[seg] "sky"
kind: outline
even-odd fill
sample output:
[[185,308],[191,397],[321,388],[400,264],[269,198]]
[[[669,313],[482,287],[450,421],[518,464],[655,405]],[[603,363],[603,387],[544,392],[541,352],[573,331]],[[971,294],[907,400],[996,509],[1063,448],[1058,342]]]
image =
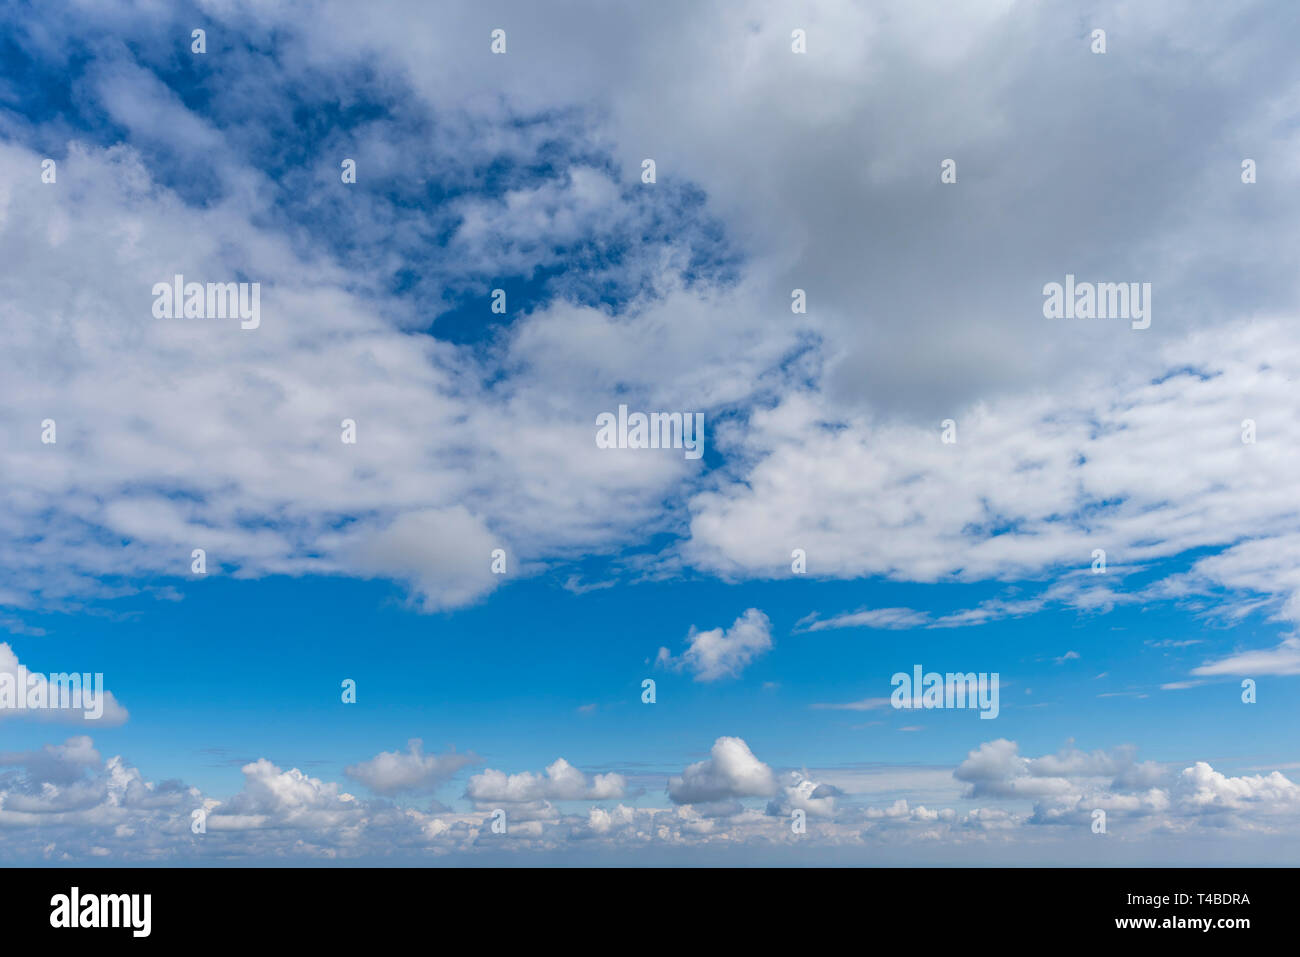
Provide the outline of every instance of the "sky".
[[[1300,341],[1294,336],[1300,279],[1300,10],[1288,3],[731,2],[649,4],[110,2],[7,3],[0,28],[0,862],[32,864],[754,865],[1293,864],[1300,853],[1300,496]],[[195,282],[258,284],[256,321],[160,315],[156,288]],[[102,673],[104,712],[4,707],[4,678]],[[1077,282],[1146,287],[1147,318],[1048,318],[1047,286]],[[623,408],[702,421],[697,452],[606,441],[599,424]],[[997,706],[915,708],[894,677],[915,672],[985,678]]]

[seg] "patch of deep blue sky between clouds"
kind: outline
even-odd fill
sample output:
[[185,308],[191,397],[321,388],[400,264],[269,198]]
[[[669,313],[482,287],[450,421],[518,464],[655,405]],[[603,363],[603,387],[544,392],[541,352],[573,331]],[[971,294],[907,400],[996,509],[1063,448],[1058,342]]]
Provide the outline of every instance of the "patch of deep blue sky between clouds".
[[[210,206],[227,195],[229,169],[242,165],[262,173],[271,195],[251,221],[290,237],[304,258],[325,254],[351,273],[351,291],[367,296],[398,325],[463,345],[484,345],[515,318],[559,300],[617,312],[656,293],[656,277],[671,246],[683,284],[735,282],[742,257],[708,207],[706,194],[689,182],[665,181],[646,191],[632,171],[619,171],[593,131],[593,115],[581,105],[523,116],[503,109],[499,116],[440,116],[421,103],[402,79],[366,56],[328,72],[285,66],[276,45],[285,37],[236,35],[210,28],[206,56],[189,53],[187,24],[207,22],[200,12],[186,7],[127,42],[66,31],[59,36],[59,56],[41,56],[49,46],[33,37],[35,10],[11,8],[0,48],[5,63],[0,128],[8,135],[61,159],[71,138],[106,146],[125,142],[140,153],[153,179],[192,206]],[[619,216],[614,222],[591,221],[569,242],[539,241],[518,260],[519,245],[506,236],[495,251],[513,256],[509,265],[469,261],[454,245],[461,199],[500,203],[512,191],[565,182],[574,169],[598,170],[619,184]],[[130,82],[156,80],[193,115],[219,133],[222,149],[197,150],[189,143],[116,123],[97,95],[97,83],[109,74],[137,69]],[[358,160],[357,183],[342,185],[339,164],[345,156]],[[507,291],[507,314],[497,317],[487,307],[494,287]],[[491,142],[501,138],[514,147],[494,153]],[[56,32],[66,22],[56,18],[39,29]],[[383,162],[371,162],[376,147],[386,152]]]

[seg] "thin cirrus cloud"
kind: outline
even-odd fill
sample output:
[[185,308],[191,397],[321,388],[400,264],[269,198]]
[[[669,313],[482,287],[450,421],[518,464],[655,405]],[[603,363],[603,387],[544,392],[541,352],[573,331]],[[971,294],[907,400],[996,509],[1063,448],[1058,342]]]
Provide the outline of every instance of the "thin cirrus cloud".
[[1274,649],[1241,652],[1204,664],[1193,669],[1192,674],[1200,676],[1245,675],[1300,675],[1300,637],[1287,637]]
[[847,703],[815,703],[809,706],[817,710],[843,710],[856,711],[879,710],[890,706],[891,699],[887,697],[870,697]]

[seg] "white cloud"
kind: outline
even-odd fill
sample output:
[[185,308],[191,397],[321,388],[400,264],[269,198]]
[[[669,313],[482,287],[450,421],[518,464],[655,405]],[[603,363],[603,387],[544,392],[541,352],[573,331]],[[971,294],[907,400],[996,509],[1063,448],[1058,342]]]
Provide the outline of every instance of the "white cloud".
[[[1300,787],[1279,772],[1233,777],[1200,761],[1182,770],[1135,761],[1130,750],[1083,752],[1071,747],[1039,758],[1022,757],[1015,742],[994,741],[974,750],[955,778],[981,791],[982,805],[961,798],[933,770],[883,767],[864,771],[771,771],[737,738],[718,738],[710,760],[692,765],[669,785],[670,807],[586,806],[562,812],[547,801],[606,801],[620,798],[625,787],[610,774],[589,780],[559,761],[543,775],[484,776],[474,811],[424,810],[357,798],[334,783],[260,759],[243,766],[244,788],[224,801],[177,782],[151,783],[121,757],[103,759],[87,736],[35,751],[0,754],[0,849],[8,861],[84,860],[106,849],[110,857],[140,861],[305,859],[428,859],[489,849],[521,853],[625,847],[725,847],[720,863],[748,860],[746,850],[786,844],[817,855],[837,846],[855,849],[848,861],[889,848],[941,841],[949,854],[970,853],[987,862],[991,855],[1059,855],[1052,842],[1076,836],[1087,842],[1094,809],[1124,820],[1123,833],[1139,852],[1166,836],[1204,827],[1206,835],[1289,835],[1300,829]],[[508,808],[509,836],[491,834],[484,810],[499,803]],[[806,811],[808,833],[794,836],[787,820],[793,809]],[[195,810],[206,811],[206,833],[191,831]],[[765,809],[739,803],[748,798],[769,798]]]
[[909,629],[923,626],[930,622],[930,616],[927,612],[904,608],[876,608],[838,615],[829,619],[812,621],[807,624],[806,631],[815,631],[851,627],[865,627],[881,629]]
[[1261,809],[1267,812],[1284,811],[1300,814],[1300,786],[1276,771],[1266,775],[1230,777],[1216,771],[1207,762],[1199,761],[1181,772],[1174,792],[1183,806],[1202,811],[1242,811]]
[[1021,756],[1017,742],[999,738],[983,744],[969,755],[954,772],[954,778],[969,784],[969,797],[998,797],[1044,799],[1058,799],[1078,792],[1081,788],[1080,779],[1108,779],[1110,787],[1121,788],[1145,787],[1159,779],[1163,769],[1151,762],[1135,763],[1131,747],[1107,751],[1083,752],[1069,745],[1056,754],[1034,759]]
[[1194,680],[1187,681],[1169,682],[1161,684],[1161,690],[1186,690],[1192,688],[1201,686],[1205,682]]
[[[481,519],[471,514],[464,506],[458,505],[443,509],[424,509],[400,514],[384,529],[366,533],[355,549],[355,566],[358,572],[408,581],[427,609],[468,604],[495,589],[504,576],[492,573],[492,552],[504,543],[490,532]],[[507,553],[507,571],[509,567],[509,549]]]
[[214,830],[236,830],[267,827],[314,828],[339,827],[360,816],[362,806],[353,795],[341,790],[338,784],[311,777],[295,768],[284,771],[263,757],[240,768],[245,778],[244,789],[228,802],[217,804],[208,817],[208,827]]
[[1193,669],[1192,674],[1203,676],[1234,675],[1300,675],[1300,637],[1287,637],[1274,649],[1241,652],[1204,664]]
[[[0,370],[13,401],[13,423],[57,420],[59,443],[43,446],[34,427],[12,435],[11,479],[1,494],[0,540],[28,543],[2,552],[9,584],[0,599],[27,605],[38,590],[50,601],[104,590],[96,579],[130,582],[160,575],[189,576],[191,549],[206,549],[209,574],[344,574],[405,580],[425,610],[459,606],[482,597],[508,577],[490,574],[490,549],[506,548],[512,575],[540,556],[607,549],[629,532],[669,526],[660,508],[690,467],[680,456],[649,458],[607,453],[594,447],[594,415],[613,401],[620,379],[576,375],[558,355],[572,345],[570,320],[605,328],[607,344],[617,354],[659,353],[666,331],[655,317],[681,314],[672,297],[645,305],[644,326],[561,305],[549,318],[521,319],[499,353],[486,356],[392,326],[382,314],[391,304],[351,292],[355,272],[324,258],[302,261],[289,238],[249,223],[256,210],[235,199],[194,209],[154,181],[138,153],[126,145],[103,150],[73,143],[56,190],[0,192],[0,250],[14,263],[0,311],[11,337]],[[154,319],[149,312],[151,286],[179,272],[199,280],[245,275],[262,282],[262,326],[256,330]],[[16,182],[40,155],[0,142],[0,178]],[[340,443],[340,421],[357,421],[357,444]],[[80,284],[66,283],[60,263],[79,262]],[[77,350],[49,352],[51,337],[79,343]],[[553,332],[555,365],[542,339]],[[486,386],[504,368],[515,374]]]
[[[98,684],[94,673],[68,671],[53,669],[47,674],[36,672],[21,664],[9,644],[0,641],[0,679],[13,695],[22,697],[24,701],[42,701],[52,706],[36,708],[17,708],[17,696],[13,700],[14,707],[0,706],[0,718],[27,718],[31,720],[109,727],[121,725],[127,721],[129,714],[112,693]],[[79,689],[79,707],[52,707],[56,703],[75,703],[74,689]]]
[[[1172,373],[1156,382],[1143,372],[1094,371],[1073,400],[1042,393],[954,409],[960,436],[954,446],[940,443],[938,426],[922,427],[839,411],[821,393],[792,394],[752,418],[731,451],[750,464],[736,482],[698,493],[691,501],[691,537],[683,552],[696,564],[727,576],[787,577],[785,553],[773,543],[799,543],[820,575],[838,578],[877,576],[924,582],[1065,576],[1033,598],[1017,599],[977,616],[954,616],[953,624],[1029,612],[1050,602],[1097,610],[1142,598],[1085,572],[1095,547],[1106,547],[1110,567],[1139,567],[1196,548],[1223,549],[1194,563],[1189,573],[1143,591],[1148,600],[1232,591],[1222,603],[1271,596],[1279,615],[1293,617],[1300,518],[1282,490],[1300,464],[1300,422],[1291,416],[1269,419],[1268,438],[1251,445],[1240,442],[1241,409],[1284,409],[1300,375],[1300,353],[1281,322],[1257,320],[1165,343],[1152,355],[1165,370],[1201,369],[1201,373]],[[811,627],[925,625],[924,614],[894,610],[831,619]]]
[[772,648],[770,619],[756,607],[746,610],[728,629],[718,628],[700,632],[693,628],[688,638],[688,648],[681,656],[674,658],[666,647],[660,647],[656,661],[663,666],[691,671],[698,682],[710,682],[729,677],[736,677],[756,658]]
[[[898,0],[879,7],[818,1],[805,10],[812,53],[793,58],[782,4],[669,0],[665,6],[507,4],[513,42],[508,68],[463,37],[485,34],[475,5],[398,4],[377,18],[327,3],[310,18],[258,3],[209,4],[213,23],[279,36],[279,68],[232,78],[240,107],[281,71],[290,84],[344,64],[379,64],[398,99],[405,76],[440,122],[436,153],[412,159],[405,131],[377,122],[357,137],[364,177],[427,184],[423,166],[448,168],[457,187],[448,268],[419,243],[393,246],[431,223],[364,215],[343,255],[314,235],[331,202],[286,225],[280,201],[337,184],[332,161],[282,189],[244,159],[246,144],[197,115],[147,71],[124,61],[96,65],[77,89],[78,102],[103,109],[131,142],[106,149],[69,141],[64,119],[37,127],[6,110],[0,120],[0,319],[7,332],[0,367],[10,424],[0,497],[0,603],[30,609],[67,597],[130,593],[143,578],[188,574],[190,548],[205,547],[213,573],[386,576],[406,582],[424,610],[458,607],[491,592],[486,549],[506,546],[516,571],[677,533],[691,536],[673,560],[734,578],[787,576],[790,548],[806,548],[812,575],[923,581],[1058,578],[1037,597],[1011,596],[946,616],[888,608],[810,626],[952,627],[1033,612],[1052,603],[1094,612],[1127,602],[1214,597],[1216,614],[1300,620],[1300,526],[1294,504],[1300,424],[1291,413],[1300,366],[1294,328],[1300,150],[1290,125],[1298,72],[1286,32],[1241,26],[1268,22],[1266,6],[1181,17],[1176,4],[1100,5],[1131,51],[1098,76],[1069,10],[990,3],[956,11]],[[555,286],[608,280],[640,292],[619,310],[558,298],[519,316],[481,351],[433,339],[422,331],[447,317],[445,295],[395,297],[384,282],[417,262],[428,286],[479,286],[501,269],[531,276],[570,257],[550,242],[596,235],[602,254],[691,198],[668,190],[693,182],[740,258],[734,282],[691,278],[691,247],[673,237]],[[1195,807],[1249,822],[1265,807],[1291,808],[1290,782],[1189,768],[1183,790],[1117,751],[1025,758],[1014,742],[989,742],[957,769],[972,790],[994,799],[1037,801],[1034,823],[1073,823],[1091,802],[1179,827]],[[206,854],[187,829],[190,792],[146,785],[136,770],[78,740],[16,759],[0,787],[4,833],[54,829],[56,847]],[[245,767],[245,790],[217,811],[211,837],[241,832],[240,852],[321,855],[474,847],[482,816],[436,815],[355,799],[334,785],[260,760]],[[600,454],[590,441],[593,416],[624,392],[661,407],[735,410],[709,428],[727,463],[704,484],[681,458]],[[518,840],[531,847],[581,832],[677,842],[771,837],[771,821],[743,810],[715,817],[685,806],[530,819]],[[177,271],[204,278],[246,275],[265,282],[264,326],[252,335],[148,319],[148,288]],[[1042,320],[1037,289],[1065,273],[1155,281],[1157,317],[1147,333]],[[52,10],[30,39],[58,67],[87,32],[175,50],[175,22],[127,4]],[[720,738],[711,757],[676,777],[676,802],[777,795],[776,776],[737,738]],[[1015,829],[1025,818],[1001,807],[938,811],[903,796],[858,823],[931,835]],[[769,624],[697,633],[678,663],[704,681],[739,672],[772,645]],[[544,775],[483,774],[483,794],[613,796],[623,784],[557,762]],[[593,155],[558,160],[554,180],[477,196],[493,159],[529,165],[545,144],[571,140]],[[1296,640],[1203,663],[1200,674],[1297,674]],[[1180,141],[1257,144],[1269,173],[1247,198],[1215,150],[1168,151]],[[1125,592],[1122,574],[1195,549],[1210,550],[1185,574]],[[58,188],[26,188],[48,145],[65,151]],[[1110,555],[1107,582],[1063,580],[1100,545]],[[933,167],[941,155],[961,156],[961,187],[941,192]],[[1131,127],[1143,110],[1111,110],[1118,97],[1161,107],[1169,123]],[[635,189],[635,169],[648,151],[661,162],[657,191]],[[414,750],[391,761],[389,783],[425,768]],[[949,414],[959,421],[959,444],[941,446],[934,426]],[[40,446],[32,425],[56,417],[59,445]],[[809,290],[809,316],[786,313],[793,286]],[[1082,113],[1094,123],[1076,149],[1060,151]],[[341,417],[359,421],[358,446],[337,442]],[[148,836],[128,847],[110,839],[118,825]],[[1239,442],[1242,418],[1258,419],[1259,442]],[[1259,94],[1258,64],[1270,65],[1269,90]]]
[[669,779],[668,796],[677,804],[697,804],[732,800],[743,797],[766,797],[775,793],[777,785],[773,770],[755,757],[744,740],[737,737],[724,736],[717,739],[712,746],[709,759],[689,765],[680,776]]
[[433,790],[463,767],[476,762],[477,758],[473,754],[465,755],[450,752],[442,755],[424,754],[421,739],[410,739],[407,753],[395,752],[383,752],[368,760],[345,768],[344,774],[378,794],[389,795],[401,793],[426,793]]
[[[1078,39],[1069,14],[1044,7],[1010,14],[1002,3],[955,16],[901,1],[876,9],[822,1],[807,9],[810,55],[789,55],[787,17],[777,3],[719,3],[703,13],[683,0],[668,4],[696,25],[684,36],[665,11],[581,4],[564,14],[508,3],[514,36],[509,70],[460,38],[483,30],[477,12],[409,4],[363,23],[335,4],[309,19],[243,2],[209,11],[227,30],[278,30],[283,82],[358,63],[386,63],[391,89],[416,116],[436,115],[445,134],[413,161],[411,129],[377,120],[356,138],[365,175],[405,182],[435,165],[457,186],[448,207],[419,214],[449,224],[450,246],[430,249],[421,223],[363,203],[347,258],[312,230],[276,227],[276,197],[337,187],[336,169],[292,169],[284,191],[244,158],[252,128],[217,129],[139,63],[170,45],[174,26],[121,4],[48,18],[40,52],[59,61],[83,30],[138,37],[136,57],[108,55],[85,77],[83,95],[129,133],[130,143],[106,150],[71,142],[57,190],[4,190],[0,245],[13,277],[0,290],[9,342],[0,370],[14,395],[13,422],[60,418],[66,439],[55,450],[15,437],[0,543],[45,536],[13,564],[6,598],[95,590],[97,578],[184,573],[192,546],[239,574],[389,575],[409,583],[426,610],[472,603],[496,586],[475,556],[485,543],[509,544],[515,565],[614,550],[656,532],[691,532],[682,556],[706,571],[744,576],[785,574],[790,547],[808,547],[812,574],[921,580],[1005,578],[1080,567],[1097,543],[1134,565],[1197,547],[1227,549],[1198,563],[1186,583],[1194,592],[1220,585],[1276,600],[1295,619],[1297,529],[1282,491],[1297,465],[1295,417],[1268,415],[1292,396],[1298,363],[1289,332],[1297,252],[1285,241],[1300,165],[1272,164],[1274,216],[1265,223],[1221,188],[1221,160],[1193,150],[1169,167],[1169,133],[1128,128],[1128,112],[1104,109],[1118,90],[1151,93],[1143,50],[1197,50],[1195,58],[1163,57],[1163,90],[1179,90],[1197,121],[1183,132],[1295,156],[1281,123],[1298,71],[1275,38],[1221,12],[1184,24],[1167,4],[1107,8],[1133,51],[1098,85],[1089,56],[1045,74],[1036,50]],[[441,288],[415,303],[384,285],[417,253],[429,286],[485,286],[490,275],[533,273],[570,260],[566,243],[594,235],[606,251],[695,202],[692,183],[705,191],[695,240],[737,259],[727,280],[695,277],[692,245],[675,237],[570,271],[554,289],[608,279],[637,292],[617,311],[558,297],[512,319],[486,354],[415,333],[450,308]],[[703,492],[683,460],[597,454],[590,421],[623,391],[665,408],[734,408],[753,415],[717,424],[731,457],[720,485]],[[265,281],[264,327],[240,336],[144,319],[144,289],[179,270],[202,277],[248,275]],[[1089,270],[1156,282],[1162,316],[1142,338],[1105,325],[1061,327],[1038,314],[1042,281]],[[525,167],[557,143],[572,148],[550,175],[488,195],[481,174],[497,157]],[[17,143],[65,132],[6,117],[0,179],[17,183],[43,154]],[[980,211],[954,229],[949,194],[935,188],[935,156],[961,154]],[[1058,102],[1092,104],[1099,127],[1080,149],[1063,153],[1022,130],[1069,131]],[[988,605],[927,623],[953,627],[1033,611],[1032,601]],[[1024,224],[1025,196],[1072,210],[1071,230]],[[237,51],[229,75],[238,96],[283,97],[284,89],[242,77]],[[190,202],[174,166],[212,176],[210,203]],[[810,292],[810,315],[766,322],[797,285]],[[1280,63],[1274,96],[1255,96],[1254,62]],[[635,182],[650,143],[665,174],[653,192]],[[946,414],[959,419],[959,444],[940,447],[932,427]],[[1260,443],[1245,450],[1234,433],[1248,413],[1260,419]],[[1125,599],[1095,586],[1073,595],[1078,608]],[[337,422],[357,419],[360,443],[341,447]],[[437,537],[459,529],[469,536],[461,556]],[[733,37],[737,57],[713,56],[718,37]],[[1131,162],[1114,166],[1112,143],[1129,143]],[[66,261],[79,263],[80,284],[66,282]],[[909,137],[877,135],[906,122]],[[1095,196],[1122,197],[1105,212]],[[1005,246],[990,260],[989,234]]]
[[890,706],[892,700],[888,697],[863,698],[856,701],[844,703],[814,703],[810,707],[817,710],[840,710],[861,711],[882,709]]
[[558,800],[603,800],[623,798],[626,788],[626,781],[622,775],[615,773],[597,774],[589,781],[583,773],[560,757],[544,770],[543,774],[524,772],[509,775],[499,770],[489,769],[470,778],[466,795],[479,806],[501,803],[525,803]]
[[1085,753],[1072,747],[1038,758],[1022,758],[1016,743],[1004,739],[982,744],[953,774],[970,786],[969,796],[1032,799],[1035,809],[1026,823],[1087,826],[1095,808],[1130,819],[1129,837],[1167,829],[1184,830],[1198,821],[1215,828],[1288,833],[1300,825],[1300,787],[1280,773],[1234,777],[1215,770],[1204,760],[1180,770],[1152,762],[1135,762],[1131,748]]
[[819,621],[814,613],[799,623],[807,631],[860,627],[897,630],[950,628],[974,626],[1009,617],[1019,617],[1037,612],[1053,600],[1065,601],[1072,590],[1068,583],[1059,583],[1039,597],[1017,600],[989,599],[974,607],[934,617],[927,611],[905,608],[889,608],[869,609],[836,615]]
[[780,798],[769,803],[766,813],[776,816],[788,817],[794,809],[803,810],[809,818],[833,818],[836,810],[836,799],[843,793],[833,785],[815,780],[805,772],[791,771],[782,776],[785,782],[781,787]]

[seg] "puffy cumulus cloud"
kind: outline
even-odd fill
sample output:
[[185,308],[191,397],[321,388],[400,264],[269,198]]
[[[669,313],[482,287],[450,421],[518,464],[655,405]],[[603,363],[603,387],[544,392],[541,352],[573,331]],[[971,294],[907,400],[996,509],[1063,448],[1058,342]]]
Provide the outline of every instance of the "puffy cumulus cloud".
[[1136,762],[1134,748],[1123,747],[1108,751],[1085,752],[1071,746],[1061,749],[1058,753],[1037,758],[1021,756],[1018,743],[1005,739],[982,743],[954,772],[954,778],[969,784],[969,797],[1011,797],[1036,798],[1067,794],[1078,791],[1080,779],[1107,779],[1112,787],[1129,789],[1155,783],[1166,772],[1154,762]]
[[35,781],[42,783],[67,784],[81,777],[85,769],[98,766],[101,762],[101,757],[89,735],[70,738],[62,745],[45,745],[40,751],[0,753],[0,764],[8,766],[19,766],[25,768]]
[[369,760],[344,768],[345,775],[380,795],[393,795],[401,793],[427,793],[432,791],[462,768],[479,760],[472,754],[459,754],[453,751],[442,755],[424,754],[422,739],[414,738],[408,742],[408,752],[382,752]]
[[688,648],[681,656],[674,658],[666,647],[660,647],[656,660],[658,664],[679,670],[685,669],[691,671],[698,682],[712,682],[722,678],[738,676],[750,662],[772,647],[770,619],[757,608],[750,608],[725,630],[721,627],[705,631],[692,629],[687,639]]
[[733,800],[744,797],[769,797],[777,791],[777,783],[773,770],[754,755],[745,741],[737,737],[723,736],[714,742],[708,759],[689,765],[681,775],[670,779],[667,789],[668,797],[677,804],[704,804]]
[[594,806],[589,809],[587,826],[592,834],[605,836],[635,826],[637,815],[635,810],[622,804],[618,804],[612,810]]
[[[927,825],[939,822],[951,824],[958,820],[958,814],[952,809],[929,809],[922,805],[911,805],[907,799],[900,798],[887,807],[870,807],[865,810],[864,815],[868,822],[877,827],[884,823],[919,824]],[[984,809],[977,809],[971,812],[974,821],[980,821],[982,816],[976,812]]]
[[496,803],[519,804],[557,800],[605,800],[622,798],[626,790],[626,779],[618,773],[595,774],[590,780],[578,769],[560,757],[540,774],[524,772],[509,775],[499,770],[489,769],[470,778],[466,794],[478,806]]
[[954,771],[954,777],[969,784],[968,796],[975,798],[1015,798],[1035,801],[1032,814],[1024,820],[1031,824],[1089,825],[1095,809],[1132,816],[1150,816],[1169,808],[1168,793],[1151,785],[1167,776],[1167,770],[1152,763],[1135,763],[1131,747],[1087,753],[1071,747],[1037,759],[1021,756],[1017,743],[1000,739],[982,744]]
[[1264,775],[1230,777],[1202,761],[1183,769],[1135,760],[1132,747],[1086,753],[1072,747],[1037,758],[1024,758],[1015,742],[1002,739],[982,744],[954,771],[954,777],[968,784],[970,798],[1016,798],[1034,801],[1032,814],[1024,819],[1026,824],[1088,826],[1096,809],[1128,820],[1133,828],[1184,832],[1198,824],[1219,828],[1288,833],[1300,826],[1300,787],[1277,771]]
[[[108,690],[97,684],[94,674],[53,671],[49,675],[33,671],[21,664],[9,644],[0,642],[0,718],[28,718],[33,720],[107,727],[119,726],[127,721],[129,713]],[[43,704],[39,707],[19,707],[20,702]]]
[[210,826],[215,830],[271,826],[313,828],[338,827],[359,814],[363,808],[354,796],[340,790],[339,785],[308,776],[296,768],[284,771],[263,757],[240,768],[245,778],[244,789],[228,802],[218,804],[209,815]]
[[480,832],[481,816],[444,811],[432,814],[382,801],[362,801],[333,784],[294,769],[282,769],[263,758],[243,766],[244,787],[230,799],[218,799],[177,781],[151,782],[119,756],[103,759],[89,737],[78,737],[34,751],[0,754],[0,849],[8,861],[84,860],[101,853],[124,861],[231,860],[263,861],[291,857],[326,859],[401,855],[438,856],[458,850],[472,850]]
[[972,797],[982,793],[995,793],[998,797],[1016,793],[1012,782],[1027,777],[1027,760],[1020,755],[1018,745],[1006,738],[980,744],[979,749],[973,750],[953,774],[957,779],[969,783]]
[[[878,788],[831,785],[828,771],[774,771],[757,761],[740,739],[719,739],[709,762],[693,765],[672,786],[692,803],[673,799],[669,807],[639,807],[621,800],[624,787],[606,775],[587,780],[559,761],[543,775],[484,776],[479,792],[507,809],[507,831],[497,835],[483,809],[427,811],[353,796],[337,784],[261,759],[243,766],[243,788],[229,799],[214,798],[176,781],[152,783],[120,757],[103,758],[88,737],[76,737],[33,751],[0,754],[0,849],[8,861],[81,860],[105,853],[123,860],[433,860],[499,852],[585,853],[617,848],[719,848],[733,862],[761,849],[798,848],[818,855],[845,848],[850,857],[889,848],[940,846],[948,853],[979,855],[1051,854],[1062,840],[1089,838],[1093,811],[1100,808],[1125,824],[1109,833],[1139,850],[1164,836],[1203,828],[1207,834],[1293,835],[1300,829],[1300,787],[1279,772],[1233,777],[1202,763],[1155,774],[1122,749],[1085,753],[1069,747],[1039,758],[1022,757],[1013,741],[986,742],[957,769],[958,780],[984,782],[1030,779],[1065,781],[1065,788],[985,787],[978,804],[956,800],[948,806],[921,799],[916,789],[888,798]],[[610,802],[561,810],[544,798]],[[806,813],[807,830],[797,834],[789,824],[795,808]],[[912,770],[890,772],[900,785]],[[196,834],[191,825],[201,816],[207,828]]]
[[1265,813],[1285,812],[1293,815],[1300,814],[1300,786],[1276,771],[1266,775],[1230,777],[1216,771],[1207,762],[1197,762],[1181,772],[1174,790],[1177,799],[1182,807],[1208,813],[1224,811],[1261,811]]
[[804,772],[790,771],[784,777],[780,797],[770,802],[766,810],[769,815],[788,815],[795,809],[803,810],[808,816],[829,818],[835,815],[835,799],[844,793],[834,785],[816,782]]
[[5,847],[7,859],[87,858],[97,846],[140,859],[160,858],[177,853],[188,831],[189,812],[201,805],[200,792],[174,781],[152,784],[119,756],[104,760],[89,737],[78,735],[59,745],[47,745],[37,751],[0,753],[0,847]]

